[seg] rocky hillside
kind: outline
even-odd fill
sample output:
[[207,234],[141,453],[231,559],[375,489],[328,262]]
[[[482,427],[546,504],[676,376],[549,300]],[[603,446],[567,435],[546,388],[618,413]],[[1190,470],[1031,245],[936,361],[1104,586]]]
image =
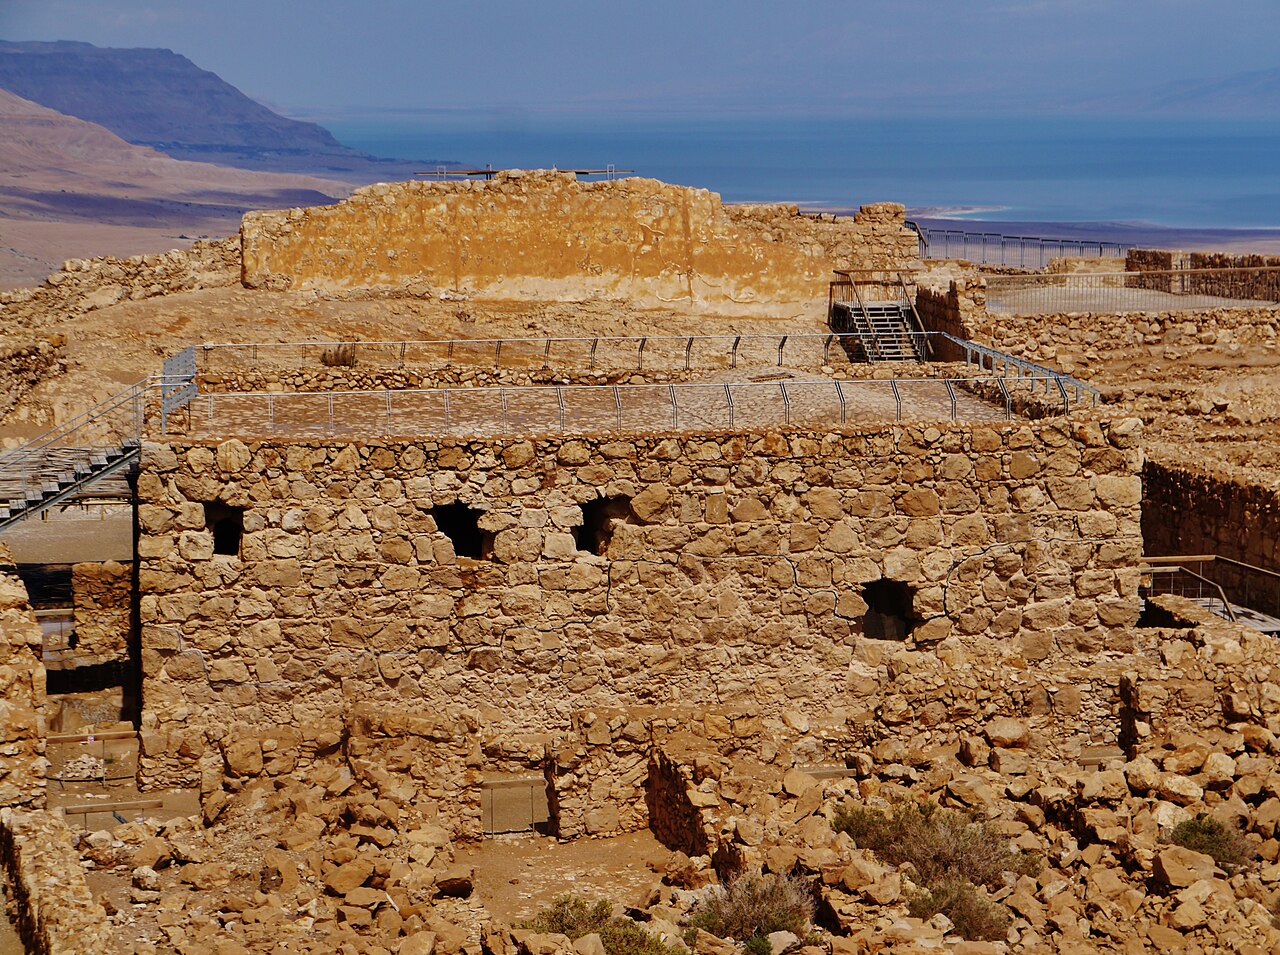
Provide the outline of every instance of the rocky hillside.
[[176,158],[211,162],[251,169],[318,173],[366,181],[408,177],[414,164],[379,159],[341,144],[324,127],[283,117],[251,99],[216,74],[199,68],[185,57],[165,49],[110,49],[79,42],[0,42],[0,88],[70,116],[101,125],[132,144],[152,147]]

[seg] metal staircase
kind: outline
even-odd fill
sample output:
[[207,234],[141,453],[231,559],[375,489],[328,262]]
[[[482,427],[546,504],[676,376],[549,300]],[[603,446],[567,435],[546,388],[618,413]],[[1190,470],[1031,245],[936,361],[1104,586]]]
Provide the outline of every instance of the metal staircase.
[[[877,272],[855,272],[851,270],[837,270],[837,280],[832,282],[829,309],[829,325],[834,332],[856,335],[856,344],[852,344],[850,359],[868,361],[925,361],[929,353],[929,344],[904,279],[900,272],[890,279]],[[899,297],[893,300],[873,300],[868,298],[869,293],[883,295],[886,290],[899,291]]]
[[88,497],[128,498],[127,476],[136,469],[148,415],[157,412],[162,432],[171,413],[189,403],[195,392],[194,349],[189,349],[165,361],[164,374],[142,380],[20,447],[0,455],[0,532],[27,518],[31,518],[55,506]]

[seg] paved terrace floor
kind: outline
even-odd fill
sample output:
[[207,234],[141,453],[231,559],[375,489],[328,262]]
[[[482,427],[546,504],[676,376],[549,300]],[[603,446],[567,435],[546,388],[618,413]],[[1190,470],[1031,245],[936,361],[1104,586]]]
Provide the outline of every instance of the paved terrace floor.
[[[844,422],[937,421],[951,420],[990,421],[1006,420],[1005,406],[982,399],[957,382],[950,388],[942,379],[846,380],[838,382],[795,369],[726,369],[691,383],[485,388],[445,388],[393,391],[199,395],[175,429],[191,438],[301,437],[428,436],[490,437],[517,434],[699,431],[805,425],[827,427]],[[1045,383],[1009,384],[1025,391]]]

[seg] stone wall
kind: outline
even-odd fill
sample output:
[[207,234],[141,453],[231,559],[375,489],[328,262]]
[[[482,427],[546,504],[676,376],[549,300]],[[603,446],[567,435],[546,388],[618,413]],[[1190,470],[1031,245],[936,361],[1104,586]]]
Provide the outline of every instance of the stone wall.
[[[1151,459],[1143,466],[1144,500],[1142,519],[1145,552],[1151,556],[1215,554],[1273,571],[1280,571],[1280,488],[1249,482],[1218,472]],[[1205,566],[1204,574],[1223,586],[1231,600],[1264,612],[1280,615],[1280,579],[1217,562]]]
[[74,847],[74,836],[61,817],[43,810],[23,812],[0,808],[0,860],[13,892],[15,921],[28,951],[34,955],[114,955],[128,951],[127,943],[119,941],[104,909],[94,898],[85,878],[81,855]]
[[[1200,294],[1274,302],[1280,299],[1280,272],[1257,274],[1215,274],[1133,277],[1127,281],[1130,286],[1189,294]],[[1140,272],[1184,270],[1280,268],[1280,256],[1210,252],[1193,252],[1132,249],[1126,257],[1126,271]]]
[[[140,582],[144,684],[142,775],[153,782],[194,783],[241,731],[291,733],[303,762],[336,742],[351,701],[410,701],[430,712],[455,704],[482,714],[483,734],[566,732],[573,712],[586,708],[695,702],[708,707],[752,704],[821,722],[864,675],[854,659],[871,643],[921,649],[953,637],[972,652],[1047,657],[1137,619],[1139,423],[1076,420],[878,428],[849,433],[779,432],[587,439],[420,441],[398,444],[147,444],[139,480]],[[456,503],[477,509],[476,519],[462,557],[437,523]],[[887,578],[874,600],[899,606],[901,641],[883,620],[867,630],[866,585]],[[243,535],[228,554],[207,522],[237,514]],[[614,499],[585,529],[583,504]]]
[[139,300],[191,289],[223,287],[238,283],[241,264],[239,236],[224,239],[197,241],[191,249],[133,256],[123,259],[108,257],[68,260],[39,286],[0,292],[0,321],[10,336],[22,328],[40,333],[53,317],[74,316],[129,300]]
[[45,669],[41,661],[43,639],[41,629],[32,612],[25,587],[18,576],[7,546],[0,544],[0,806],[44,806],[46,792],[45,725]]
[[[951,279],[946,287],[930,287],[921,283],[917,289],[916,308],[925,330],[948,333],[960,338],[971,339],[986,317],[985,281],[976,275]],[[963,350],[951,343],[934,339],[935,360],[957,361],[963,359]]]
[[382,289],[400,294],[534,301],[626,300],[635,307],[670,307],[674,302],[706,313],[777,318],[824,318],[832,268],[909,269],[916,259],[917,238],[904,228],[903,207],[889,202],[865,206],[854,218],[801,215],[794,206],[724,206],[716,193],[639,178],[581,183],[570,173],[512,171],[498,174],[492,181],[441,182],[427,181],[372,185],[333,206],[246,214],[242,224],[245,286],[348,291]]
[[66,342],[61,335],[25,343],[0,348],[0,414],[5,413],[22,399],[31,388],[43,381],[63,374],[67,367],[61,353]]
[[72,593],[77,665],[86,665],[127,659],[131,624],[133,586],[131,564],[109,561],[104,563],[88,562],[76,563],[72,568]]

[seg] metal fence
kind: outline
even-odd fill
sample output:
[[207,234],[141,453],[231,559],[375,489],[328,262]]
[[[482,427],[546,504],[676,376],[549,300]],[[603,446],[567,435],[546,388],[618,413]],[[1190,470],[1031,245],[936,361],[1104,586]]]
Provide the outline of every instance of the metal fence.
[[1030,269],[1043,269],[1051,259],[1065,257],[1094,258],[1125,258],[1130,248],[1127,244],[1101,241],[1004,235],[999,233],[982,233],[943,229],[917,227],[921,259],[962,259],[978,264],[1002,265]]
[[1012,375],[957,378],[776,380],[709,383],[544,386],[273,393],[212,393],[199,395],[188,407],[185,429],[192,436],[255,435],[331,436],[380,434],[473,437],[528,434],[741,430],[809,424],[827,426],[856,421],[1006,420],[1032,404],[1064,415],[1075,406],[1073,391],[1064,386],[1063,376]]
[[992,276],[987,276],[987,311],[996,314],[1114,313],[1182,311],[1226,307],[1266,307],[1280,304],[1280,268],[1251,268]]
[[285,343],[211,343],[196,347],[200,375],[210,375],[294,367],[329,367],[337,370],[419,366],[468,365],[496,369],[606,371],[682,370],[687,371],[744,367],[789,367],[803,368],[863,362],[866,350],[858,346],[875,338],[871,333],[827,333],[588,337],[553,337],[395,341],[316,341]]

